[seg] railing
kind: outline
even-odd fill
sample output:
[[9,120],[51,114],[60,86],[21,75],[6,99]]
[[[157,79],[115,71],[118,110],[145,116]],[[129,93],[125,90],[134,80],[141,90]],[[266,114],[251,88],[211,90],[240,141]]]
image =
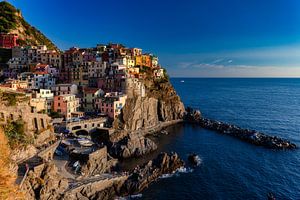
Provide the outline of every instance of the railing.
[[24,165],[26,166],[26,171],[22,179],[19,187],[22,188],[22,186],[24,182],[27,177],[29,170],[29,165],[28,164]]

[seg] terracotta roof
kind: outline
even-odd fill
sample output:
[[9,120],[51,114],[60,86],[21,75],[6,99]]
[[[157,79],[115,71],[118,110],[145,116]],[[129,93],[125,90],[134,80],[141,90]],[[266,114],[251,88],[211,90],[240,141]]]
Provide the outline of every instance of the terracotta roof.
[[44,68],[48,66],[48,64],[38,64],[37,63],[36,68]]
[[84,92],[87,93],[94,93],[98,91],[100,89],[98,88],[92,88],[86,87],[85,89],[84,87]]
[[9,88],[11,88],[11,84],[1,84],[0,87]]
[[34,74],[43,75],[44,74],[48,74],[48,72],[44,71],[35,71]]

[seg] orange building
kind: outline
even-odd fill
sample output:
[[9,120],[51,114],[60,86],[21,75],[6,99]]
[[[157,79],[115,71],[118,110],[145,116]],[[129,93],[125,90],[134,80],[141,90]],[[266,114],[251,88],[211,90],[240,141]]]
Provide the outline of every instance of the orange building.
[[141,55],[135,56],[135,64],[136,66],[140,66],[151,67],[152,65],[152,61],[151,56],[147,54],[145,54]]

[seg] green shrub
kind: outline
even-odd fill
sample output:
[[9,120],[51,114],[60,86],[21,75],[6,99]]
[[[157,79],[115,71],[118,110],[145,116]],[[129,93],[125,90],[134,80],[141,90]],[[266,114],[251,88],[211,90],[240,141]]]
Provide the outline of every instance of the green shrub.
[[25,134],[24,121],[22,120],[18,120],[16,121],[9,122],[3,127],[4,129],[5,135],[7,136],[10,147],[13,148],[21,146],[27,146],[27,145],[32,143],[32,138],[28,136]]

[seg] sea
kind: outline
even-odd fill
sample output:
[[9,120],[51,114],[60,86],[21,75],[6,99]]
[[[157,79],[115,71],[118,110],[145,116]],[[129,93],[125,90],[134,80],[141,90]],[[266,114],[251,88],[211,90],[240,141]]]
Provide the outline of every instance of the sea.
[[[146,200],[169,200],[218,199],[222,200],[247,199],[267,199],[268,193],[272,192],[277,199],[300,199],[300,150],[273,150],[252,145],[229,136],[222,135],[213,131],[203,129],[194,125],[181,124],[168,128],[169,134],[159,138],[160,144],[158,152],[163,151],[170,152],[175,151],[188,163],[187,158],[190,153],[197,153],[201,159],[200,165],[196,167],[188,166],[183,170],[172,175],[165,175],[156,182],[152,184],[135,198]],[[214,119],[234,124],[244,128],[254,129],[268,134],[286,138],[300,146],[300,79],[276,78],[172,78],[171,82],[185,105],[201,110],[202,115],[207,118]]]

